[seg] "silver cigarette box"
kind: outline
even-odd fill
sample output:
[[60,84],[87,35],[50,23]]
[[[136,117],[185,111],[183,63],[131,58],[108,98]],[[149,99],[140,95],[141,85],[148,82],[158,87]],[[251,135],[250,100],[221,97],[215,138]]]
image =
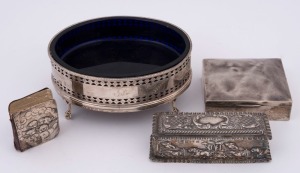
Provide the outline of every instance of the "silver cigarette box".
[[262,113],[231,113],[227,112],[219,113],[185,113],[165,112],[163,113],[158,113],[153,116],[153,131],[151,136],[150,153],[150,159],[154,161],[165,162],[183,162],[206,163],[243,163],[266,162],[270,161],[271,158],[268,139],[272,138],[267,116]]
[[203,59],[203,78],[205,97],[205,106],[207,112],[221,112],[225,111],[232,112],[262,112],[266,113],[270,120],[289,120],[292,104],[292,100],[284,70],[281,59]]

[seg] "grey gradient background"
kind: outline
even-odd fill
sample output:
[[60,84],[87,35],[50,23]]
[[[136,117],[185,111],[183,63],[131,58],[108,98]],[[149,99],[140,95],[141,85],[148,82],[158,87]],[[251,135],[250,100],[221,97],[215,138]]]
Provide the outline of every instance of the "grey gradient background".
[[[300,84],[299,80],[300,62],[300,1],[292,0],[226,0],[189,1],[163,0],[96,0],[92,1],[34,0],[19,1],[11,0],[0,0],[0,48],[1,52],[0,119],[0,172],[18,173],[35,172],[49,173],[58,172],[70,172],[74,173],[91,172],[103,173],[110,172],[150,173],[209,172],[225,173],[244,172],[299,172],[300,168],[299,155],[300,129],[299,114]],[[138,113],[113,114],[89,111],[78,107],[73,107],[74,119],[68,122],[63,116],[67,106],[54,90],[50,78],[51,68],[47,53],[47,46],[52,37],[62,29],[72,24],[85,20],[100,17],[117,15],[127,15],[147,17],[164,20],[183,28],[190,36],[193,43],[192,57],[193,79],[190,88],[178,98],[177,104],[180,110],[197,112],[204,111],[203,88],[201,83],[202,67],[202,59],[207,58],[282,58],[293,101],[291,120],[287,122],[270,122],[274,138],[270,142],[271,152],[273,159],[271,163],[257,164],[190,164],[154,163],[149,160],[149,138],[151,133],[152,113],[171,110],[168,104]],[[54,97],[57,101],[60,117],[61,132],[56,139],[22,153],[16,151],[13,146],[12,132],[7,109],[9,102],[45,87],[50,87],[53,91]]]

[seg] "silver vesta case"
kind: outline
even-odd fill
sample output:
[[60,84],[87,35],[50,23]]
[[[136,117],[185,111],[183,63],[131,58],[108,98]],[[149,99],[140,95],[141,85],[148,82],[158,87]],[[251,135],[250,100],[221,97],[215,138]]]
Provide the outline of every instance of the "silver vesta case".
[[150,155],[150,159],[154,161],[165,162],[184,162],[207,163],[243,163],[266,162],[271,160],[269,145],[268,140],[272,138],[269,123],[266,115],[262,113],[187,113],[166,112],[155,114],[153,118],[153,131],[151,136]]
[[14,101],[10,103],[9,107],[9,111],[10,119],[12,125],[14,140],[14,145],[16,149],[20,151],[24,151],[28,149],[36,146],[51,140],[57,136],[59,132],[59,126],[57,108],[56,103],[52,96],[51,89],[46,88],[20,99]]
[[281,60],[282,59],[205,59],[203,62],[203,78],[205,98],[205,106],[207,112],[222,112],[226,111],[231,112],[262,112],[266,113],[270,120],[289,120],[292,104],[292,100],[287,81]]

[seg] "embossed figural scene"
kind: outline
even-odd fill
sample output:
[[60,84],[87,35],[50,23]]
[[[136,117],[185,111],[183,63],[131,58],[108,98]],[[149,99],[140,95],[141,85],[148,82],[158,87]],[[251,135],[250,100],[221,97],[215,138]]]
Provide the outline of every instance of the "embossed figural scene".
[[58,135],[59,131],[59,126],[57,109],[55,100],[52,99],[52,95],[50,90],[46,88],[42,90],[18,100],[12,102],[9,106],[10,120],[12,125],[14,137],[14,145],[17,150],[24,151],[28,149],[36,146],[48,141],[54,138]]
[[269,123],[266,115],[262,113],[219,113],[174,113],[166,112],[153,115],[153,131],[151,136],[150,159],[154,161],[165,162],[184,162],[207,163],[243,163],[266,162],[271,160],[270,150],[268,140],[272,139]]

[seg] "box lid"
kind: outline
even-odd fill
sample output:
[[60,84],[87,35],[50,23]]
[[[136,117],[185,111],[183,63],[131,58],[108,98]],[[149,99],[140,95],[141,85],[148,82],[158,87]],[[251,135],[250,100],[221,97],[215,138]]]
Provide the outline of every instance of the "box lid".
[[292,104],[292,100],[284,70],[281,59],[277,58],[272,58],[268,59],[203,59],[203,79],[205,94],[205,101],[206,105],[214,104],[214,106],[241,107],[255,107],[272,105],[285,106],[289,106]]
[[11,116],[16,113],[25,109],[28,109],[33,106],[47,101],[49,100],[53,100],[53,98],[51,90],[49,88],[45,88],[31,94],[17,100],[12,101],[9,105],[9,112],[10,116]]
[[215,135],[224,136],[240,136],[238,135],[247,136],[264,136],[271,140],[272,137],[269,122],[267,116],[263,113],[224,112],[212,113],[213,112],[206,113],[202,113],[164,112],[156,113],[153,118],[153,135],[173,135],[196,136],[194,135],[209,136]]

